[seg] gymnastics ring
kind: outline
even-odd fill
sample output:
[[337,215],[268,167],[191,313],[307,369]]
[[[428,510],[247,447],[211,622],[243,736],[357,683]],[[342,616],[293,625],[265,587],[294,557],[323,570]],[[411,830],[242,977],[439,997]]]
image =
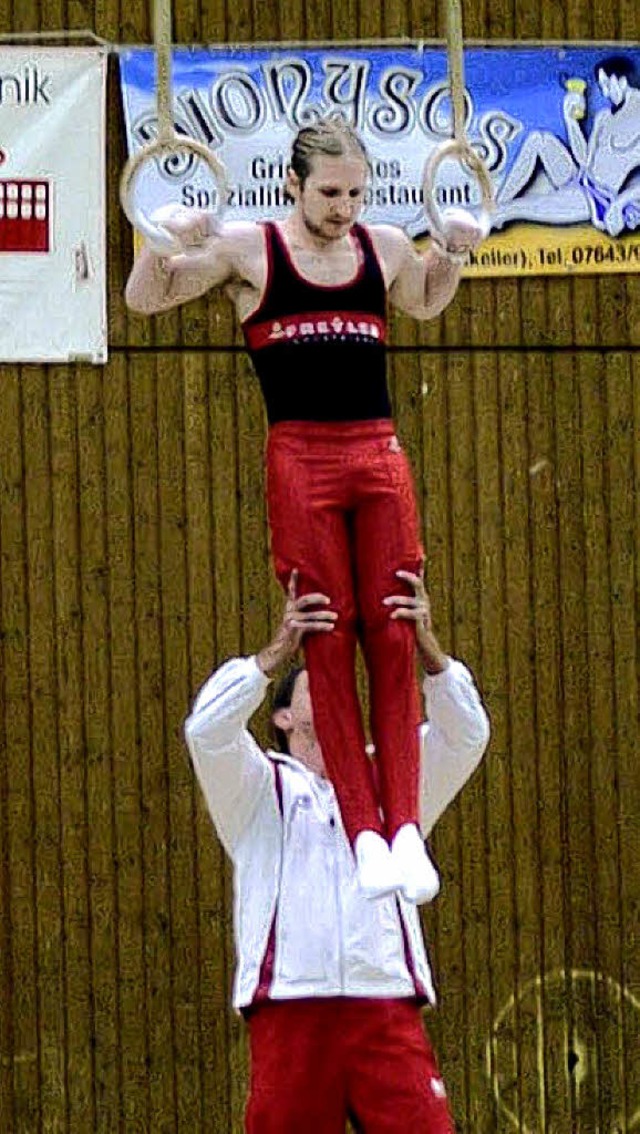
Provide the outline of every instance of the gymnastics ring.
[[158,137],[129,158],[120,178],[120,199],[123,210],[133,227],[143,235],[154,251],[161,255],[182,253],[186,251],[176,236],[135,206],[133,192],[138,174],[147,160],[169,155],[191,154],[204,161],[212,174],[217,187],[217,208],[211,211],[214,219],[219,220],[227,200],[227,175],[224,166],[208,146],[198,140],[177,134],[173,121],[172,76],[172,33],[171,0],[154,0],[153,15],[156,56],[156,96],[158,120]]
[[446,243],[446,239],[443,227],[443,215],[434,198],[434,191],[437,173],[442,163],[448,159],[456,159],[471,172],[477,181],[481,192],[482,206],[477,219],[485,236],[489,234],[491,226],[491,215],[495,206],[494,191],[490,176],[484,163],[465,138],[454,137],[437,146],[428,157],[423,176],[423,199],[424,209],[430,224],[430,230],[436,239]]
[[193,154],[206,163],[216,183],[218,201],[216,209],[210,211],[217,221],[223,212],[227,195],[227,175],[224,167],[207,145],[192,138],[174,135],[170,138],[160,136],[153,142],[145,146],[129,159],[122,173],[120,181],[120,199],[123,210],[132,225],[158,254],[167,255],[186,252],[177,238],[160,223],[155,222],[134,204],[134,191],[137,177],[143,165],[151,159],[173,155]]
[[478,220],[484,233],[488,235],[491,225],[491,214],[495,206],[495,194],[491,179],[485,164],[473,149],[466,138],[466,107],[464,65],[464,48],[461,4],[460,0],[447,0],[447,48],[449,85],[453,110],[453,137],[438,145],[429,156],[425,165],[422,185],[424,209],[431,226],[431,232],[436,240],[446,246],[446,237],[443,224],[443,216],[434,199],[436,176],[442,162],[449,158],[456,159],[470,171],[477,181],[481,192],[482,206]]

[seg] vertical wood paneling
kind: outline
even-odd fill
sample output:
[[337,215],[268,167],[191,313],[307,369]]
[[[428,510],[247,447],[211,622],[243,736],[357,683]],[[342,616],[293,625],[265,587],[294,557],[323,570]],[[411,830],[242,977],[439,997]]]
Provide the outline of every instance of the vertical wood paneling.
[[95,1044],[95,1009],[92,980],[93,934],[87,830],[88,775],[86,735],[82,701],[83,687],[82,612],[81,579],[82,563],[79,525],[80,491],[76,419],[76,375],[57,368],[50,372],[50,391],[54,551],[52,561],[56,595],[55,624],[60,765],[61,837],[67,985],[67,1069],[69,1096],[66,1120],[72,1128],[88,1117],[93,1125],[96,1119]]
[[[507,545],[506,511],[503,500],[504,484],[505,439],[502,427],[502,377],[499,359],[480,354],[475,363],[475,427],[477,431],[477,460],[479,491],[479,578],[481,593],[482,676],[492,721],[494,759],[483,769],[488,852],[486,863],[489,949],[485,954],[485,974],[478,972],[477,983],[486,982],[492,992],[486,1008],[491,1007],[492,1017],[507,1003],[517,984],[518,966],[518,944],[513,929],[515,917],[516,897],[511,867],[513,852],[514,802],[510,721],[507,710],[510,674],[508,652],[507,570],[504,551]],[[498,1080],[512,1110],[518,1114],[521,1050],[513,1041],[509,1046],[506,1067],[503,1051],[485,1047],[485,1066]],[[484,1120],[479,1129],[489,1131],[497,1121],[494,1099],[484,1094]],[[517,1034],[518,1012],[509,1023],[510,1035]],[[488,1041],[492,1026],[480,1038]],[[474,1108],[482,1107],[482,1093]],[[473,1129],[470,1121],[464,1129]],[[515,1054],[515,1063],[508,1061]]]
[[190,1129],[191,1116],[196,1112],[200,1089],[198,1047],[192,1039],[197,1033],[196,985],[192,978],[195,966],[193,946],[197,929],[194,857],[194,834],[191,821],[193,810],[193,778],[183,749],[181,724],[190,692],[187,685],[185,493],[184,476],[184,384],[182,360],[173,354],[162,367],[162,381],[158,381],[158,409],[160,528],[160,591],[162,598],[163,721],[167,784],[169,864],[169,913],[171,937],[171,988],[173,1004],[173,1037],[176,1065],[176,1127],[179,1131]]
[[[8,738],[6,719],[9,683],[7,673],[10,652],[7,642],[9,632],[6,596],[8,590],[7,517],[5,502],[9,498],[10,488],[9,466],[3,460],[0,464],[0,752],[3,756],[0,760],[0,998],[4,1007],[0,1015],[0,1111],[5,1115],[12,1128],[15,1124],[13,1078],[14,1055],[13,996],[12,921],[11,899],[12,867],[10,837],[10,808],[13,803],[10,790]],[[5,457],[9,447],[6,429],[0,423],[0,451]]]
[[[219,421],[218,409],[230,401],[221,397],[219,384],[209,372],[204,355],[184,358],[187,426],[185,441],[186,457],[185,495],[187,523],[186,533],[188,582],[187,624],[189,652],[188,669],[190,690],[195,690],[211,669],[213,658],[233,652],[237,644],[224,643],[220,651],[216,644],[217,605],[213,564],[234,562],[233,546],[235,511],[229,517],[228,542],[216,557],[214,542],[214,524],[219,511],[214,505],[215,496],[213,470],[214,452],[234,455],[230,445],[212,447],[211,418]],[[228,971],[226,944],[230,912],[225,892],[222,851],[215,841],[201,797],[199,793],[191,796],[193,807],[191,820],[195,836],[197,922],[195,967],[191,974],[197,993],[201,1097],[197,1113],[203,1129],[210,1123],[214,1129],[223,1126],[228,1111],[229,1083],[227,1053]],[[235,626],[237,605],[229,604],[221,586],[220,594],[230,618],[220,618],[222,624]],[[227,478],[220,505],[226,500],[230,512],[235,498],[232,479]]]
[[[477,514],[481,470],[478,466],[476,450],[477,430],[473,362],[468,353],[450,355],[446,365],[446,378],[448,389],[448,491],[451,514],[451,587],[454,613],[451,641],[451,651],[478,672],[480,660],[478,544],[478,527],[468,523],[468,516]],[[460,887],[460,906],[464,1020],[463,1024],[465,1067],[466,1126],[470,1129],[478,1128],[484,1111],[485,1063],[484,1039],[490,1028],[489,998],[473,996],[472,989],[484,982],[489,945],[487,920],[483,917],[487,895],[487,868],[485,814],[481,802],[482,778],[479,778],[461,802],[458,811],[459,824],[456,836],[459,873],[452,885]]]
[[117,998],[114,1010],[118,1024],[118,1111],[122,1130],[146,1129],[149,1125],[150,1089],[150,1052],[145,971],[145,873],[144,850],[146,815],[142,784],[139,706],[135,693],[138,667],[138,646],[135,630],[136,590],[134,517],[133,512],[133,458],[131,444],[131,394],[126,358],[113,358],[103,384],[105,426],[105,536],[108,571],[108,622],[111,755],[113,775],[111,806],[115,853],[113,864],[117,918],[114,927],[118,977]]
[[28,588],[24,436],[24,402],[19,368],[10,368],[4,374],[4,399],[7,412],[2,414],[2,462],[4,487],[2,505],[3,565],[3,635],[6,670],[4,685],[4,734],[6,742],[7,848],[9,871],[9,891],[10,956],[8,966],[11,983],[8,1002],[12,1018],[8,1064],[12,1072],[11,1092],[7,1110],[14,1115],[15,1123],[36,1126],[40,1118],[40,1013],[37,992],[37,939],[35,893],[35,855],[30,704],[31,688],[29,637],[31,629],[28,599]]
[[[591,840],[588,829],[589,763],[584,757],[587,752],[584,621],[584,583],[585,573],[583,531],[579,509],[581,494],[581,467],[577,364],[569,357],[561,359],[557,369],[556,414],[558,445],[559,548],[561,646],[562,660],[562,711],[561,730],[563,754],[563,834],[567,847],[566,869],[567,901],[565,920],[567,974],[585,965],[585,959],[594,957],[593,916],[590,889],[592,871]],[[567,1003],[568,1043],[574,1050],[576,1010],[572,983],[567,975],[565,991]],[[575,1124],[575,1078],[571,1078],[572,1120]]]
[[[117,174],[125,154],[115,66],[111,68],[108,123],[110,364],[105,368],[0,366],[0,1126],[3,1134],[165,1131],[240,1134],[246,1087],[245,1027],[229,1007],[233,964],[230,869],[215,838],[183,746],[182,723],[197,688],[225,656],[259,649],[280,616],[282,597],[269,566],[262,454],[265,424],[258,388],[245,354],[225,349],[241,342],[227,299],[205,298],[153,321],[126,314],[122,293],[131,255],[130,235],[117,203]],[[423,512],[428,582],[441,641],[473,667],[485,695],[494,728],[490,755],[433,836],[445,883],[440,900],[425,915],[441,989],[441,1011],[428,1015],[461,1134],[569,1134],[629,1127],[640,1104],[639,790],[638,764],[640,471],[639,277],[468,281],[443,317],[424,326],[395,318],[390,376],[399,432],[412,461]],[[175,0],[176,40],[213,42],[444,35],[444,8],[431,0],[281,2]],[[464,6],[469,37],[639,39],[640,13],[634,0],[598,8],[588,0],[520,5],[510,0]],[[0,0],[1,26],[18,31],[89,27],[112,40],[143,42],[151,35],[147,2]],[[266,738],[267,708],[256,724]]]
[[[531,655],[529,574],[530,570],[526,495],[529,463],[526,442],[526,388],[520,360],[507,353],[499,361],[499,403],[503,438],[508,440],[502,450],[502,502],[506,534],[505,559],[506,646],[507,690],[509,698],[508,739],[510,754],[512,795],[512,852],[519,869],[513,879],[515,904],[513,929],[516,964],[516,993],[520,995],[529,973],[539,971],[538,942],[538,897],[534,801],[536,797],[535,772],[535,752],[531,725],[533,708]],[[516,1113],[522,1126],[535,1106],[535,1094],[538,1084],[536,1019],[521,1002],[516,1014],[519,1051],[519,1084]]]
[[[640,441],[638,414],[638,367],[636,358],[613,355],[606,358],[607,385],[610,405],[608,441],[609,448],[610,542],[612,617],[612,644],[616,731],[612,755],[614,759],[614,780],[617,792],[616,841],[615,855],[618,874],[620,931],[619,982],[623,988],[635,988],[639,954],[637,937],[631,928],[637,919],[640,888],[633,880],[633,855],[639,844],[637,797],[638,703],[638,548],[640,544],[637,520],[639,493],[629,491],[629,485],[638,484]],[[632,1099],[637,1099],[640,1088],[640,1070],[632,1054],[637,1042],[637,1018],[628,1001],[622,1000],[621,1038],[618,1074],[623,1083],[623,1119],[630,1122],[633,1111]]]
[[[210,360],[209,379],[209,422],[210,438],[212,553],[214,560],[214,645],[216,659],[240,653],[242,629],[242,581],[237,569],[241,544],[240,484],[237,452],[238,416],[236,385],[237,367],[234,355],[215,354]],[[233,965],[233,933],[231,919],[232,886],[230,869],[220,848],[212,849],[210,822],[201,810],[205,846],[209,848],[208,865],[209,908],[215,921],[205,924],[205,950],[211,958],[209,995],[216,1012],[224,1015],[224,1048],[215,1047],[216,1063],[209,1061],[207,1079],[209,1097],[220,1091],[221,1082],[225,1084],[226,1099],[225,1118],[230,1122],[230,1115],[240,1109],[243,1086],[242,1040],[238,1024],[225,1003],[230,994]],[[216,327],[224,342],[233,337],[233,319],[229,306],[216,314]],[[213,949],[223,949],[222,984],[215,982],[216,966]],[[208,658],[200,681],[210,672],[212,660]],[[218,884],[213,892],[213,880]]]
[[[639,941],[628,930],[635,923],[640,903],[640,889],[633,877],[639,839],[640,809],[636,806],[637,794],[638,695],[640,682],[637,627],[640,623],[640,517],[640,366],[638,358],[635,354],[630,361],[631,380],[631,427],[629,431],[627,471],[633,470],[634,494],[625,492],[625,480],[616,483],[616,502],[622,490],[627,501],[626,512],[629,517],[633,534],[632,562],[628,566],[628,605],[616,608],[614,627],[616,645],[629,644],[630,650],[616,649],[616,670],[619,692],[619,704],[623,705],[621,738],[619,744],[621,839],[620,861],[625,937],[629,945],[623,957],[624,988],[635,989]],[[634,1048],[634,1020],[637,1030],[637,1016],[625,1001],[623,1017],[624,1050],[626,1057],[624,1065],[627,1109],[631,1112],[631,1099],[638,1096],[640,1089],[640,1068],[631,1055]]]
[[[504,511],[500,506],[500,476],[503,442],[500,425],[497,362],[490,354],[481,353],[473,358],[473,385],[478,503],[477,507],[478,543],[479,628],[481,639],[481,663],[475,674],[482,674],[482,684],[490,710],[492,733],[492,760],[485,763],[481,772],[486,831],[486,923],[487,943],[484,955],[485,973],[477,979],[486,987],[491,1023],[505,1003],[514,984],[515,964],[515,943],[510,928],[513,921],[514,898],[510,870],[510,849],[507,834],[512,828],[509,757],[506,714],[506,614],[504,602],[505,582],[502,549],[505,544]],[[495,1076],[505,1076],[504,1066],[496,1067],[494,1047],[489,1043],[491,1026],[482,1037],[485,1041],[485,1068],[491,1084]],[[487,1083],[483,1121],[478,1128],[488,1133],[497,1126],[495,1098]]]
[[[582,413],[591,423],[588,438],[591,459],[584,459],[584,496],[586,551],[586,625],[588,664],[589,755],[591,768],[589,829],[593,840],[592,861],[593,866],[595,939],[595,971],[619,971],[620,938],[616,823],[617,809],[615,775],[610,765],[615,729],[613,715],[610,590],[606,488],[606,387],[602,358],[593,355],[587,378],[582,387]],[[595,1034],[596,1084],[595,1114],[602,1125],[606,1120],[605,1108],[612,1088],[611,1073],[617,1073],[617,1049],[608,1042],[603,1030]],[[605,988],[598,982],[594,989],[594,1004],[597,1015],[602,1018],[606,1011]]]
[[[566,969],[564,931],[565,918],[564,885],[565,853],[561,823],[562,803],[561,754],[559,724],[560,659],[558,625],[558,553],[557,466],[555,456],[555,436],[552,362],[541,355],[528,358],[527,393],[529,507],[531,570],[531,615],[533,623],[535,700],[533,716],[536,774],[535,790],[540,886],[540,973],[559,973]],[[539,1027],[542,1041],[541,1064],[538,1068],[540,1117],[550,1129],[571,1129],[571,1118],[567,1093],[565,1063],[553,1053],[564,1042],[563,1023],[552,1017],[550,992],[542,983],[535,999],[540,1012]]]
[[147,1020],[149,1045],[150,1125],[159,1131],[174,1130],[176,1094],[175,1020],[172,990],[173,961],[172,950],[169,796],[164,707],[164,669],[167,661],[162,650],[163,595],[161,590],[160,531],[158,379],[160,364],[157,357],[131,360],[131,425],[135,592],[135,621],[137,645],[136,692],[139,716],[138,755],[142,770],[143,873],[144,877],[143,922]]
[[[423,439],[423,458],[415,464],[418,477],[418,498],[422,503],[425,550],[425,578],[427,586],[434,599],[434,625],[442,640],[451,641],[452,597],[448,583],[451,575],[450,550],[450,513],[446,472],[447,437],[447,387],[442,368],[436,365],[433,357],[424,354],[417,356]],[[460,907],[456,889],[446,887],[446,878],[455,871],[458,857],[457,824],[457,809],[440,825],[432,842],[439,859],[447,896],[446,905],[439,902],[425,913],[435,964],[437,982],[443,992],[448,993],[456,979],[454,970],[455,956],[459,968],[461,962],[456,952],[460,941],[459,925],[457,919]],[[451,1015],[435,1014],[429,1020],[429,1031],[438,1051],[443,1049],[449,1035],[448,1027],[458,1025],[458,1037],[462,1034],[462,1012],[455,1021]],[[452,961],[444,972],[439,962],[445,955]],[[397,410],[405,400],[401,391],[396,400]],[[403,360],[395,359],[394,371],[402,367]],[[449,1082],[449,1090],[455,1090],[457,1086],[452,1077]],[[452,1058],[458,1048],[457,1044],[451,1048]],[[452,1005],[460,1003],[453,994]],[[403,423],[401,437],[405,436]]]
[[108,573],[105,504],[105,432],[102,372],[89,370],[78,370],[75,403],[80,493],[79,535],[80,599],[82,614],[82,701],[84,721],[84,759],[86,770],[87,865],[91,906],[91,988],[94,1032],[93,1041],[95,1066],[96,1128],[104,1132],[117,1129],[120,1086],[118,1059],[118,968],[116,928],[118,917],[116,878],[113,867],[116,852],[112,804],[113,780],[110,708]]
[[[422,398],[422,420],[424,439],[422,491],[425,543],[425,580],[434,600],[434,626],[444,640],[450,640],[453,614],[453,598],[450,587],[451,571],[451,515],[448,478],[446,474],[448,445],[448,405],[446,376],[434,357],[423,355],[420,359],[419,379]],[[462,967],[460,915],[461,911],[460,889],[456,886],[447,886],[447,880],[457,874],[459,847],[458,839],[459,817],[456,809],[438,829],[431,842],[439,860],[443,881],[443,893],[447,894],[446,905],[439,902],[426,915],[434,955],[437,980],[443,994],[451,997],[452,1011],[445,1016],[440,1014],[429,1020],[429,1031],[439,1051],[447,1044],[450,1033],[464,1035],[463,997],[455,994],[462,989],[461,971]],[[464,1100],[456,1097],[457,1086],[464,1083],[464,1074],[450,1075],[448,1086],[457,1106],[464,1106]],[[450,1049],[451,1058],[462,1068],[464,1055],[462,1045],[456,1042]],[[398,405],[404,400],[399,377],[396,383]],[[439,962],[445,955],[448,959],[446,969]],[[402,360],[397,359],[395,369],[402,370]]]
[[31,722],[33,754],[34,852],[34,896],[37,924],[37,1000],[39,1008],[40,1089],[42,1114],[64,1112],[67,1100],[65,1004],[66,983],[64,962],[60,848],[61,822],[59,788],[56,701],[51,692],[55,685],[54,595],[50,570],[52,554],[52,496],[48,400],[48,384],[44,371],[35,369],[24,377],[25,406],[24,433],[29,442],[26,449],[25,488],[27,531],[28,587]]

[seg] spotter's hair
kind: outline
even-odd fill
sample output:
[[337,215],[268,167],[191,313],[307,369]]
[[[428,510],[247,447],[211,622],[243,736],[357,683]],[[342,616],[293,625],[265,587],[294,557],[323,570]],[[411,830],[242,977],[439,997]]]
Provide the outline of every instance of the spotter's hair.
[[277,747],[280,752],[289,753],[289,748],[287,734],[273,723],[273,715],[280,709],[290,707],[292,700],[297,679],[305,668],[303,664],[291,668],[280,681],[275,690],[272,702],[272,729]]

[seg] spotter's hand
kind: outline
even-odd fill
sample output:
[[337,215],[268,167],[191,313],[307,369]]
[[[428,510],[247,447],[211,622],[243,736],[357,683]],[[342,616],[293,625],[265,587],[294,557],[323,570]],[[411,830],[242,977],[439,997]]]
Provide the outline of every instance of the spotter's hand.
[[301,596],[297,596],[298,571],[294,568],[289,579],[287,594],[282,621],[272,641],[257,656],[257,663],[264,673],[269,676],[296,653],[305,634],[318,632],[323,633],[332,631],[338,616],[335,612],[329,609],[330,599],[322,593],[312,593]]
[[430,600],[425,588],[423,574],[398,569],[395,576],[407,582],[414,594],[396,594],[383,599],[385,605],[392,608],[390,616],[391,620],[403,620],[415,622],[417,645],[426,671],[431,674],[442,672],[449,664],[448,657],[442,650],[433,631]]

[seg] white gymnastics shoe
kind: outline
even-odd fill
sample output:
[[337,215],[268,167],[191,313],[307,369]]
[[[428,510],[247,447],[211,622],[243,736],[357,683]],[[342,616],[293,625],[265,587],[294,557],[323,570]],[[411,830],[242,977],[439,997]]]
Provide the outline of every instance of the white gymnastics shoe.
[[401,880],[401,889],[406,899],[414,904],[421,904],[433,901],[440,889],[440,880],[439,875],[429,855],[417,825],[407,823],[400,827],[393,838],[391,846],[391,856]]
[[392,856],[388,843],[382,836],[371,830],[364,830],[355,838],[354,847],[357,879],[361,889],[368,898],[378,898],[400,889],[403,879]]

